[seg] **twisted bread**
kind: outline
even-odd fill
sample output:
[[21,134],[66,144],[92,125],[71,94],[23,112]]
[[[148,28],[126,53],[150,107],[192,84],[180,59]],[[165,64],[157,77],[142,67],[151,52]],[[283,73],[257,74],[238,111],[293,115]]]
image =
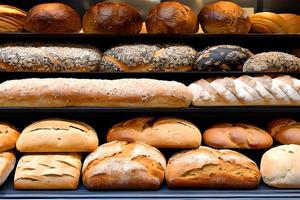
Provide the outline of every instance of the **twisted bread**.
[[280,76],[276,78],[272,78],[268,76],[256,77],[251,77],[246,75],[238,78],[229,78],[227,77],[210,81],[208,80],[203,80],[203,79],[191,84],[189,87],[193,94],[193,100],[192,102],[194,106],[224,106],[229,105],[233,106],[248,105],[300,105],[300,80],[289,76]]

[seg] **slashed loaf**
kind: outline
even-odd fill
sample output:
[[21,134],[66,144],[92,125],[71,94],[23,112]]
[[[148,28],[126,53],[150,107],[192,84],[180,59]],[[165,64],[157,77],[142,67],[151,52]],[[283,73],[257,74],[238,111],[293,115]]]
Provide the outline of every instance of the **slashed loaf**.
[[260,173],[258,168],[252,160],[245,156],[237,152],[230,150],[217,150],[207,147],[199,147],[199,148],[178,153],[172,156],[169,160],[167,165],[166,176],[167,186],[170,188],[242,188],[254,188],[258,186],[260,179]]
[[182,119],[174,118],[162,118],[156,119],[152,117],[141,117],[122,122],[115,125],[108,131],[107,138],[107,142],[114,141],[114,140],[131,142],[136,141],[142,142],[158,148],[190,148],[199,147],[201,143],[201,134],[199,130],[195,125],[188,121]]
[[90,152],[94,150],[98,147],[98,139],[97,134],[93,128],[86,124],[82,122],[60,119],[47,119],[38,121],[28,126],[22,131],[21,135],[18,140],[16,145],[17,149],[21,152]]
[[173,108],[182,107],[187,107],[191,104],[192,96],[191,91],[184,85],[175,81],[163,81],[151,79],[129,79],[107,80],[85,79],[59,78],[54,78],[36,79],[31,79],[11,80],[0,84],[0,107],[63,107],[76,106],[99,107],[169,107]]
[[158,189],[164,180],[164,176],[166,164],[166,161],[163,155],[155,148],[145,144],[136,142],[134,143],[129,143],[122,141],[116,141],[104,144],[87,156],[84,162],[82,171],[83,183],[89,189]]
[[0,154],[0,186],[4,183],[11,172],[14,168],[16,162],[16,158],[14,154],[15,153],[9,152],[3,152],[1,153]]
[[80,154],[74,153],[62,153],[60,154],[39,154],[25,155],[21,157],[17,165],[14,180],[14,188],[17,189],[76,189],[78,185],[80,175],[81,165],[81,158]]
[[261,160],[260,169],[262,176],[263,181],[268,185],[273,187],[280,188],[300,188],[300,145],[291,144],[289,145],[283,145],[275,147],[271,149],[264,153]]
[[20,133],[13,125],[6,123],[0,123],[0,152],[6,151],[14,148],[16,144],[18,138],[20,134]]

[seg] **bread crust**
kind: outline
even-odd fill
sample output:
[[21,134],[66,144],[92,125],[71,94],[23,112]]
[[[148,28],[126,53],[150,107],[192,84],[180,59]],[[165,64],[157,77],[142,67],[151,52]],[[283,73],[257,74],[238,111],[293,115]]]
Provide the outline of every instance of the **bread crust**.
[[284,19],[284,18],[279,15],[275,13],[269,12],[258,12],[260,13],[256,13],[250,16],[251,25],[251,29],[250,32],[255,33],[288,33],[288,28],[287,23]]
[[288,33],[291,34],[296,34],[300,33],[300,16],[295,14],[287,13],[283,13],[278,15],[283,18],[287,24],[288,29]]
[[11,172],[14,168],[16,162],[16,158],[14,153],[10,152],[1,152],[0,155],[0,186],[5,182]]
[[0,152],[3,152],[14,148],[16,145],[17,140],[20,135],[20,133],[17,128],[13,126],[14,125],[8,123],[0,122]]
[[24,11],[13,6],[5,5],[0,5],[0,32],[22,32],[24,27],[24,21],[27,13]]

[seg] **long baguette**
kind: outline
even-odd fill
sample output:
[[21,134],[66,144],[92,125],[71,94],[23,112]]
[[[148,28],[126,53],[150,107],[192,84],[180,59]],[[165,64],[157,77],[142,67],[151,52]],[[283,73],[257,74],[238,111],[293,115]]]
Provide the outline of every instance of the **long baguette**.
[[62,107],[77,106],[100,107],[168,107],[172,108],[183,107],[187,107],[191,104],[192,94],[188,87],[176,81],[162,81],[150,79],[130,79],[108,80],[84,79],[60,78],[46,78],[44,79],[32,79],[12,80],[4,82],[0,85],[0,107]]

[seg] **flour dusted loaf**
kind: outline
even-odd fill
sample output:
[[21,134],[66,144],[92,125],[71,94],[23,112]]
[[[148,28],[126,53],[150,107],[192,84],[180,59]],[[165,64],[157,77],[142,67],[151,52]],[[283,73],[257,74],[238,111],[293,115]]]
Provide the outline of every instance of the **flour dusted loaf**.
[[6,123],[2,123],[4,122],[0,123],[0,152],[6,151],[14,148],[16,145],[17,140],[20,134],[20,133],[13,125]]
[[300,145],[291,144],[289,145],[283,145],[275,147],[271,149],[264,153],[261,160],[260,169],[262,176],[263,181],[268,185],[273,187],[280,188],[300,188]]
[[136,142],[132,143],[128,143],[123,141],[116,141],[104,144],[87,156],[83,164],[82,175],[84,185],[89,189],[158,189],[164,180],[164,176],[166,164],[166,161],[163,155],[155,148],[145,144]]
[[93,128],[86,124],[82,122],[60,119],[47,119],[38,121],[28,126],[22,131],[21,135],[18,140],[16,145],[17,149],[21,152],[90,152],[94,150],[98,147],[98,139],[97,134]]
[[81,158],[80,154],[72,153],[61,153],[59,154],[30,154],[22,156],[18,162],[15,174],[14,181],[14,188],[18,189],[76,189],[78,185],[80,175],[81,165]]
[[203,139],[205,143],[209,146],[217,148],[231,148],[252,149],[266,149],[271,147],[273,142],[272,137],[265,131],[255,126],[247,124],[239,123],[235,124],[225,123],[220,123],[222,124],[217,124],[206,130],[203,135]]
[[97,71],[101,60],[102,55],[100,51],[94,47],[86,45],[62,44],[54,44],[32,43],[9,43],[0,45],[0,69],[4,71],[38,72],[84,72]]
[[168,161],[166,173],[166,180],[168,188],[235,188],[233,189],[242,188],[254,188],[258,186],[260,179],[260,172],[254,161],[239,153],[231,150],[217,150],[207,147],[199,147],[199,148],[178,153],[172,156]]
[[267,130],[272,136],[275,140],[283,144],[299,144],[300,146],[300,123],[292,119],[286,118],[280,118],[282,119],[277,119],[269,123]]
[[152,117],[138,117],[140,118],[131,119],[117,124],[112,127],[108,132],[107,137],[107,142],[114,141],[114,140],[131,142],[136,141],[142,142],[158,148],[190,148],[199,147],[201,143],[201,134],[199,130],[195,125],[188,121],[182,119],[174,118],[162,118],[156,119]]
[[3,152],[1,153],[0,154],[0,186],[4,183],[11,172],[14,168],[16,162],[16,158],[14,154],[15,153],[9,152]]
[[297,79],[290,76],[280,76],[272,79],[271,77],[267,76],[256,77],[244,76],[237,78],[232,78],[226,77],[213,80],[206,80],[202,79],[193,83],[189,87],[193,94],[193,106],[224,106],[261,105],[300,105],[300,80]]
[[6,81],[0,85],[0,106],[5,107],[65,107],[70,106],[123,107],[187,107],[191,104],[192,95],[189,89],[183,84],[173,81],[162,81],[151,79],[129,79],[107,80],[85,79],[59,78],[46,78],[44,79],[27,79]]
[[7,5],[0,5],[0,32],[21,32],[23,31],[24,23],[25,18],[27,13],[24,11],[15,7]]

